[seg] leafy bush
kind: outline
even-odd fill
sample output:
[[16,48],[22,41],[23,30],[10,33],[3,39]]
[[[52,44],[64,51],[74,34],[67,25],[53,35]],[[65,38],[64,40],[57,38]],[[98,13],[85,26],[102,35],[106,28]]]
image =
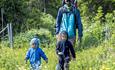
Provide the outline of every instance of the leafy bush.
[[[24,33],[20,33],[20,34],[14,37],[14,43],[15,47],[22,47],[26,46],[24,45],[29,46],[30,39],[31,40],[34,36],[36,34],[40,35],[38,36],[40,40],[41,44],[41,47],[48,47],[50,46],[48,44],[52,42],[54,39],[53,40],[52,35],[50,31],[46,29],[42,28],[38,29],[40,30],[34,29],[30,30]],[[46,46],[46,45],[47,45],[48,46]]]

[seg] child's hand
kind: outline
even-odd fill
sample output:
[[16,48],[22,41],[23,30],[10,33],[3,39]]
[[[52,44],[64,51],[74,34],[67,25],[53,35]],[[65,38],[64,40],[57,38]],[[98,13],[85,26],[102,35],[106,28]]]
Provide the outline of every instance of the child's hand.
[[46,61],[46,63],[48,63],[48,59],[44,61]]
[[26,58],[24,63],[27,64],[27,61]]
[[62,52],[58,52],[58,55],[63,55],[63,53]]
[[27,61],[25,59],[25,64],[27,64]]

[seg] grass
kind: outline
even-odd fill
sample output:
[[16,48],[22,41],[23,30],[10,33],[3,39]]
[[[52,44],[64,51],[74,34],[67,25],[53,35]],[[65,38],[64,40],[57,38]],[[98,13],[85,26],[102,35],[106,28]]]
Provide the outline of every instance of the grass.
[[[115,49],[114,47],[108,47],[108,45],[107,45],[102,44],[102,45],[97,46],[99,47],[93,47],[93,46],[87,49],[83,49],[79,51],[76,51],[76,61],[71,61],[70,64],[70,70],[114,70],[115,68],[115,53],[114,49]],[[0,50],[0,70],[29,70],[29,61],[26,65],[24,62],[25,55],[28,48],[27,46],[22,48],[17,48],[13,49],[6,47],[1,47]],[[48,64],[44,63],[46,62],[42,60],[42,70],[55,70],[55,67],[58,61],[57,62],[57,57],[55,53],[55,47],[52,48],[52,47],[48,48],[43,48],[44,51],[48,57],[49,61]]]

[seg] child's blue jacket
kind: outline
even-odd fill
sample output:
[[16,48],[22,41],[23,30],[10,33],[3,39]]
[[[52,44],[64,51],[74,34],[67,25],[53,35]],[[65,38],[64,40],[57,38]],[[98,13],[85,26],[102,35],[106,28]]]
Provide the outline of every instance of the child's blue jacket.
[[31,65],[32,64],[37,63],[39,61],[41,65],[41,57],[45,60],[47,60],[48,59],[45,54],[42,50],[42,48],[41,50],[38,46],[36,49],[32,48],[28,48],[30,49],[28,50],[26,56],[26,60],[30,59],[29,60]]

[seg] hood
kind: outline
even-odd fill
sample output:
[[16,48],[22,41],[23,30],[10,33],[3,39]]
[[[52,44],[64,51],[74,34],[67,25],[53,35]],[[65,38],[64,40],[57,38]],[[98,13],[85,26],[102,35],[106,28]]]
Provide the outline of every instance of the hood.
[[33,38],[30,42],[30,46],[34,43],[36,48],[39,47],[39,39],[37,38]]

